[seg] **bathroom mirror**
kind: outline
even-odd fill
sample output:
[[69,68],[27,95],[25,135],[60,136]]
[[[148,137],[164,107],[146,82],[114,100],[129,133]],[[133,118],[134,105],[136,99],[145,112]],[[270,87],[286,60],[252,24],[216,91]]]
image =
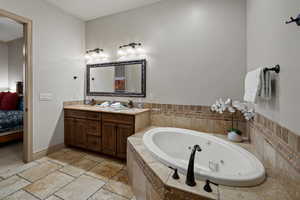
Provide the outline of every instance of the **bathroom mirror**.
[[129,61],[117,62],[98,64],[87,65],[87,96],[108,96],[131,97],[146,97],[146,60],[136,60],[134,61]]

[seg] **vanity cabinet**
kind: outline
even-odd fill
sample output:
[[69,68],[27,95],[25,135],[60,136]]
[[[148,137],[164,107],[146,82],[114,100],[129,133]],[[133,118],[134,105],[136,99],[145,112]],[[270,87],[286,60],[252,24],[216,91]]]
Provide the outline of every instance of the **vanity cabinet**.
[[150,116],[149,112],[142,113],[138,115],[131,115],[111,113],[107,113],[87,111],[67,109],[64,110],[65,132],[65,144],[68,146],[77,147],[101,153],[122,159],[126,159],[127,143],[127,138],[150,124]]
[[72,146],[82,148],[99,152],[101,152],[101,116],[97,113],[87,112],[79,111],[65,110],[65,144],[68,146]]
[[103,116],[102,121],[103,122],[102,127],[103,132],[102,130],[103,138],[102,136],[103,151],[104,153],[115,156],[119,158],[126,158],[127,140],[128,137],[134,134],[134,116],[128,115],[113,114],[107,113],[103,113],[102,116]]

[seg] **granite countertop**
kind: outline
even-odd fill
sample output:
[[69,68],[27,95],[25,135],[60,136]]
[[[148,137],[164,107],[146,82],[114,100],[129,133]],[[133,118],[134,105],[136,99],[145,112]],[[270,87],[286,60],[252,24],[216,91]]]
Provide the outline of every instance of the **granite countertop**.
[[131,108],[129,109],[115,110],[111,108],[102,108],[98,106],[85,105],[81,104],[83,105],[68,105],[64,106],[64,109],[76,110],[89,111],[94,112],[111,113],[121,114],[132,115],[137,115],[145,112],[149,112],[150,111],[149,109]]
[[[218,189],[213,185],[211,185],[213,191],[212,193],[208,193],[203,190],[203,187],[205,183],[204,181],[196,181],[197,183],[196,187],[190,187],[185,184],[185,175],[180,174],[180,180],[174,180],[171,176],[173,172],[166,166],[153,157],[143,144],[142,137],[146,131],[152,128],[157,128],[152,126],[128,138],[128,142],[129,148],[133,151],[136,158],[141,159],[142,161],[152,173],[154,173],[164,185],[166,191],[173,191],[170,193],[186,197],[188,196],[189,199],[203,199],[237,200],[291,200],[288,194],[283,185],[274,177],[267,177],[265,181],[261,184],[257,186],[253,187],[237,187],[219,186],[219,199],[217,194]],[[249,143],[235,143],[250,152],[254,153]],[[214,134],[214,136],[219,137],[226,140],[226,136],[218,134]]]

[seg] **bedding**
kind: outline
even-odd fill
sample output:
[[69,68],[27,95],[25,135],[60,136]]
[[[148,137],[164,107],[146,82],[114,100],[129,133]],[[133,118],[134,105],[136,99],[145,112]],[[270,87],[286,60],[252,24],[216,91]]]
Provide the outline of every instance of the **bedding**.
[[11,93],[9,92],[5,94],[2,98],[0,102],[0,109],[3,110],[17,110],[19,101],[19,97],[17,93]]
[[23,111],[19,110],[11,110],[7,111],[3,110],[0,110],[0,133],[6,132],[9,131],[19,130],[23,128]]

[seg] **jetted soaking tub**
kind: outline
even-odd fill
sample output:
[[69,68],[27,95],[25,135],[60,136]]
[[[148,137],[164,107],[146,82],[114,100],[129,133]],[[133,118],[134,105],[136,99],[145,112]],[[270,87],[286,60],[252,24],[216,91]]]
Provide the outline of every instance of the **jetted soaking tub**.
[[197,144],[201,146],[202,151],[196,153],[194,170],[195,168],[195,178],[201,180],[209,180],[222,185],[233,186],[254,186],[260,184],[265,178],[265,169],[259,160],[253,155],[239,146],[209,134],[199,132],[190,130],[175,128],[155,128],[148,131],[144,134],[143,141],[146,147],[156,158],[167,166],[170,166],[178,169],[182,173],[186,174],[188,166],[189,159],[191,152],[189,148]]

